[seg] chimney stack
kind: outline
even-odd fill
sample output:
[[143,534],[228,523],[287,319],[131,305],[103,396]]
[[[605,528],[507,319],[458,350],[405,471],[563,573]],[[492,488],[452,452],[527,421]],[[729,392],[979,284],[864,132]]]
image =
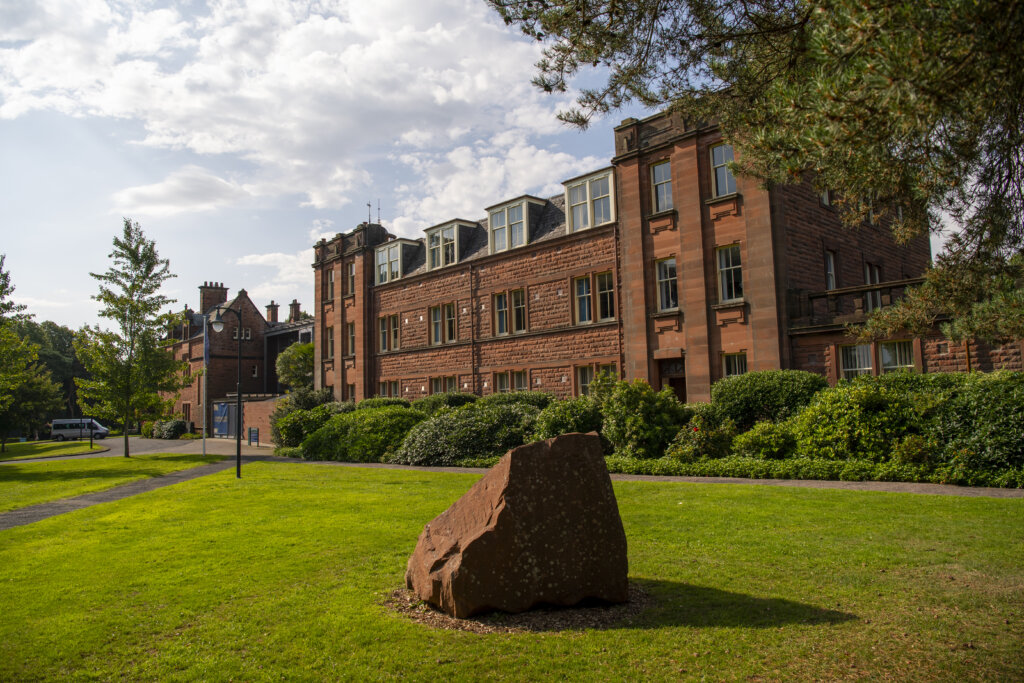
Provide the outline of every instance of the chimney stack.
[[279,305],[272,300],[266,307],[266,319],[268,323],[278,323],[278,315]]
[[222,282],[205,282],[199,287],[200,293],[200,303],[199,312],[205,314],[212,308],[227,301],[227,289]]
[[301,305],[294,298],[289,307],[289,315],[288,322],[294,322],[299,320],[301,312]]

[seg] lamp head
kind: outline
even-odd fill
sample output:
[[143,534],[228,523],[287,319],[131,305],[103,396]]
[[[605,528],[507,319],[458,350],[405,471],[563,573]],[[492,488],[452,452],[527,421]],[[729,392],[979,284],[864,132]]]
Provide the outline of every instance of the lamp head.
[[222,318],[222,312],[220,308],[216,308],[216,314],[210,324],[215,333],[219,333],[223,331],[224,327],[224,322]]

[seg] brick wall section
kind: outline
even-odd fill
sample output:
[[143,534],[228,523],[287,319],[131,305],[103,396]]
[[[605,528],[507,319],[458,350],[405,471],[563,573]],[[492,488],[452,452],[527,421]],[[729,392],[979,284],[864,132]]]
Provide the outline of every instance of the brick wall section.
[[268,398],[254,399],[247,399],[243,396],[243,438],[247,443],[250,428],[259,428],[259,444],[273,444],[270,417],[282,396]]
[[[575,368],[581,365],[620,364],[620,321],[575,325],[573,317],[573,279],[609,271],[617,278],[615,225],[580,232],[549,242],[527,245],[504,254],[373,287],[373,349],[379,349],[379,317],[399,315],[400,338],[398,351],[375,352],[376,370],[372,391],[379,382],[399,381],[399,394],[412,400],[430,393],[430,378],[457,376],[459,390],[485,394],[493,393],[495,372],[526,371],[530,388],[568,397],[577,393]],[[498,336],[494,326],[494,293],[524,290],[528,322],[526,332]],[[430,308],[448,303],[456,303],[457,339],[450,343],[430,345]],[[622,307],[616,291],[616,311]]]

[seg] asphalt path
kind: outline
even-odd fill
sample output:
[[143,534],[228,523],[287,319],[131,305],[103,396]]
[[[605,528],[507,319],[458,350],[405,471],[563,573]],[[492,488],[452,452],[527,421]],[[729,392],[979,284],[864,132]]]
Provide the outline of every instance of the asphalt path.
[[[132,436],[129,440],[129,455],[137,455],[160,453],[203,454],[203,440],[176,440],[148,439]],[[94,440],[93,444],[109,450],[101,452],[88,452],[72,455],[4,461],[0,461],[0,465],[19,464],[60,460],[75,460],[96,457],[122,457],[124,453],[124,437],[110,437],[102,440]],[[206,453],[218,455],[232,456],[236,454],[236,443],[233,439],[207,438],[206,443]],[[266,445],[258,447],[248,446],[246,441],[242,441],[242,456],[264,456],[272,454],[272,447]]]

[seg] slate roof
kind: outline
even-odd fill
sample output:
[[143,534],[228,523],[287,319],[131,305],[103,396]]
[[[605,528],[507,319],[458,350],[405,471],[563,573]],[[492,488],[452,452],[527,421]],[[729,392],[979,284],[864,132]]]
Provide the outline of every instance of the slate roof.
[[[564,195],[560,194],[545,200],[539,219],[532,227],[528,245],[509,251],[514,251],[566,235],[567,230],[564,209]],[[461,241],[461,250],[457,264],[462,264],[489,256],[488,217],[475,222],[470,232],[470,239]],[[406,259],[403,254],[403,278],[421,274],[428,272],[426,265],[426,237],[410,240],[417,243],[417,247],[410,258]],[[429,272],[438,272],[445,269],[440,268]]]

